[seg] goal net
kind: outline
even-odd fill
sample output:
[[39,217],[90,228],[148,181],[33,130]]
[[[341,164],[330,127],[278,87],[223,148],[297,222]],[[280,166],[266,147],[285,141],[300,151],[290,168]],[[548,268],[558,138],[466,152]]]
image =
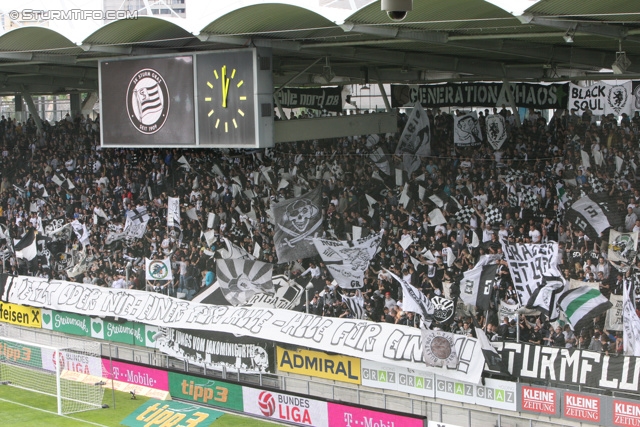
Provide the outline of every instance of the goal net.
[[[104,394],[101,380],[102,362],[99,356],[99,346],[92,342],[77,340],[66,345],[46,345],[5,336],[0,326],[0,385],[11,386],[54,397],[57,402],[57,413],[61,415],[101,408]],[[35,398],[33,406],[39,406]]]

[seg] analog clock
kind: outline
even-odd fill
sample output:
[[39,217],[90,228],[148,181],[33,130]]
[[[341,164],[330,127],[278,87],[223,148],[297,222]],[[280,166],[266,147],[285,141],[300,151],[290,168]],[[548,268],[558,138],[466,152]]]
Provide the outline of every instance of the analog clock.
[[241,75],[236,68],[231,68],[226,65],[222,65],[219,69],[214,69],[212,73],[215,78],[205,83],[211,92],[211,96],[205,96],[204,101],[210,104],[211,108],[207,111],[207,117],[214,121],[214,129],[222,128],[225,133],[238,129],[239,123],[246,114],[242,106],[246,103],[245,110],[248,106],[248,97],[244,90],[245,82]]
[[254,60],[253,51],[241,52],[236,51],[204,55],[199,55],[197,60],[198,76],[198,126],[200,130],[200,145],[226,146],[249,146],[255,144]]

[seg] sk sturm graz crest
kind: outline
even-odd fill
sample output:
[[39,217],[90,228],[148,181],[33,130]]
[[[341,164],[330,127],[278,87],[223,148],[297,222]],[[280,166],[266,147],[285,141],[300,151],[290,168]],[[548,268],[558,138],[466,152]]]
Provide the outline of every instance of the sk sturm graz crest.
[[168,116],[170,102],[168,88],[162,75],[153,69],[148,68],[138,71],[133,77],[128,85],[126,103],[128,116],[131,122],[138,131],[144,134],[150,135],[159,131],[165,123]]
[[610,88],[607,98],[607,101],[612,110],[615,111],[616,115],[619,115],[626,105],[628,101],[629,95],[626,88],[621,85],[615,85]]

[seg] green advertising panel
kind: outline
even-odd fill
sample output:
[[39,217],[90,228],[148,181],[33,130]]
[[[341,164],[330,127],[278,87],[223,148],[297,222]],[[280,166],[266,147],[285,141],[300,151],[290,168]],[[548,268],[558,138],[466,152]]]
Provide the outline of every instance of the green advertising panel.
[[140,323],[127,321],[122,323],[109,321],[98,318],[93,318],[91,321],[91,336],[95,338],[132,345],[145,346],[146,342],[145,335],[145,325]]
[[223,413],[212,409],[191,404],[187,404],[174,401],[162,401],[153,399],[146,402],[125,418],[120,424],[131,427],[161,426],[164,427],[181,427],[185,426],[196,427],[208,427],[217,419],[223,415]]
[[172,397],[174,398],[192,401],[239,411],[243,411],[243,397],[242,386],[223,382],[211,379],[169,372],[169,391]]
[[40,348],[24,344],[6,341],[0,339],[0,361],[8,361],[18,365],[32,366],[38,368],[42,368],[42,357]]
[[85,336],[90,336],[90,317],[77,314],[44,309],[42,312],[42,328],[74,335]]

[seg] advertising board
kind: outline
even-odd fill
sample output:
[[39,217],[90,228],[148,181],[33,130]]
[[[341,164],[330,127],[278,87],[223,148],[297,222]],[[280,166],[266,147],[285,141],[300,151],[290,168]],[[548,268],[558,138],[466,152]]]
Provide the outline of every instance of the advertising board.
[[279,371],[322,378],[332,380],[356,384],[361,384],[361,361],[357,358],[335,354],[330,354],[318,351],[301,349],[288,349],[278,346],[276,350],[277,367]]

